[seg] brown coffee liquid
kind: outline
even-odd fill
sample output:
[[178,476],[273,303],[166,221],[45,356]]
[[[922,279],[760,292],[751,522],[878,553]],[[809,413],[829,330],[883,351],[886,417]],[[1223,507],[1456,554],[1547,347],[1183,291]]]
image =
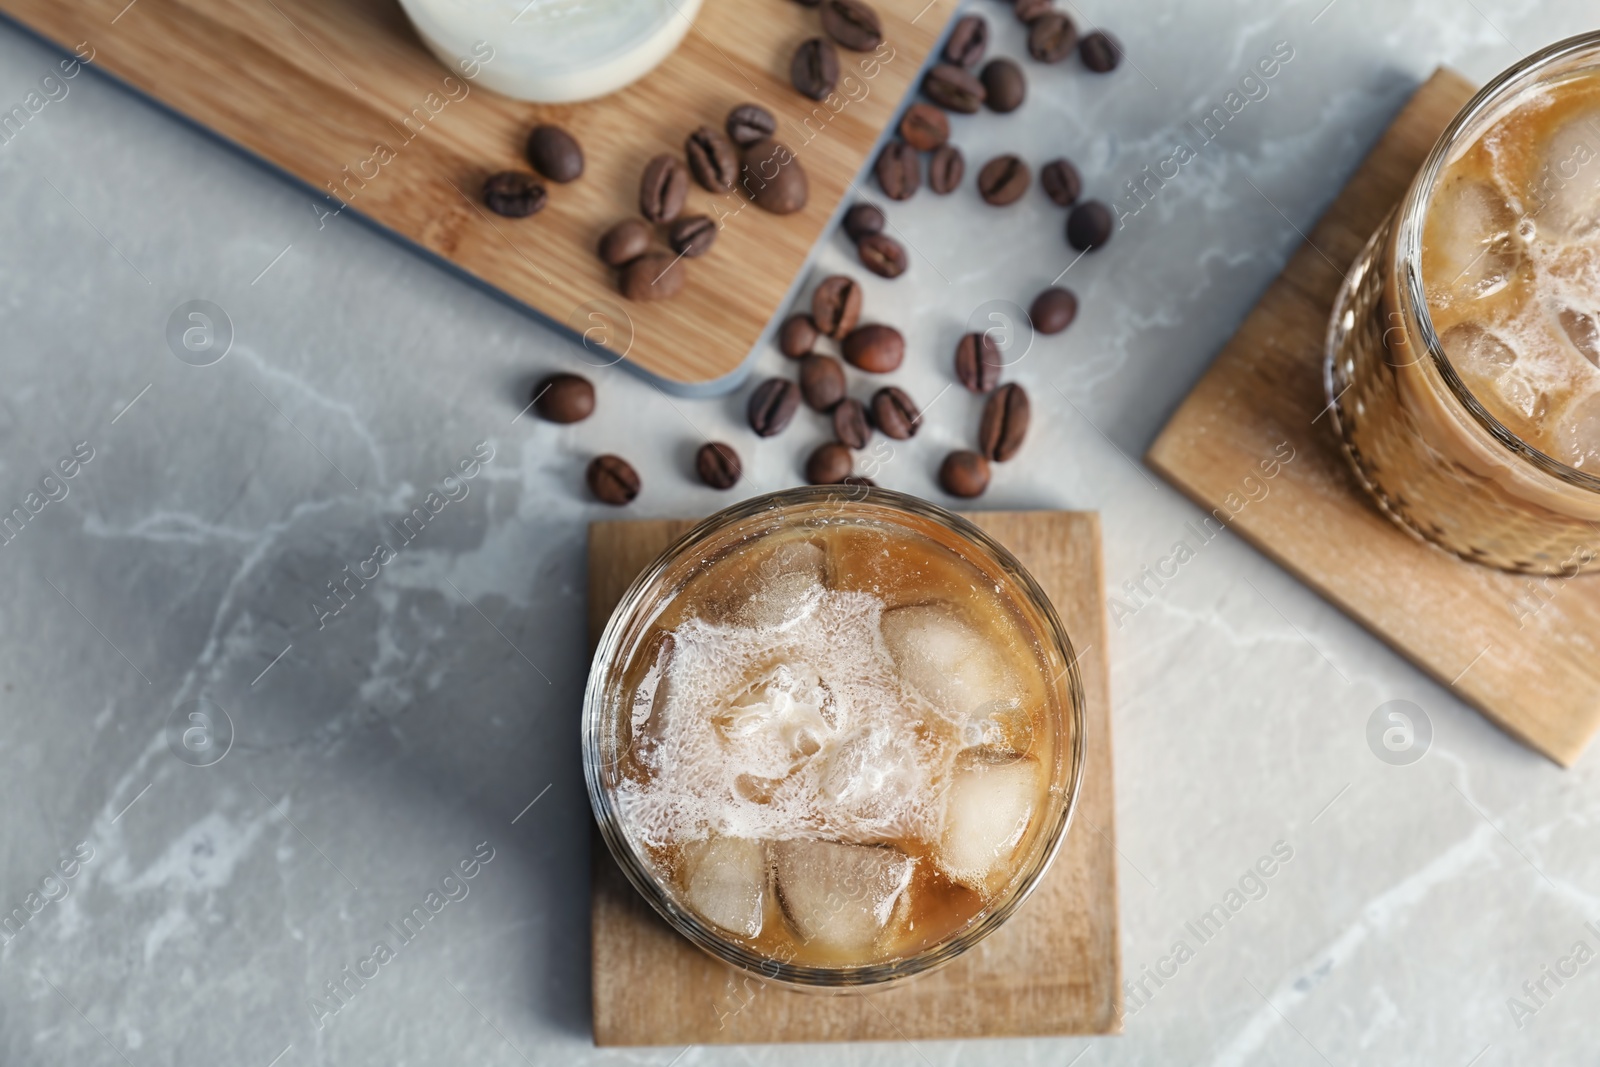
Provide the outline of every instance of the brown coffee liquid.
[[838,520],[758,537],[707,563],[663,609],[625,676],[632,709],[616,796],[620,822],[682,906],[735,942],[770,959],[819,966],[856,965],[900,959],[949,939],[1004,895],[1038,851],[1057,760],[1063,699],[1043,648],[1004,581],[911,529],[863,520]]

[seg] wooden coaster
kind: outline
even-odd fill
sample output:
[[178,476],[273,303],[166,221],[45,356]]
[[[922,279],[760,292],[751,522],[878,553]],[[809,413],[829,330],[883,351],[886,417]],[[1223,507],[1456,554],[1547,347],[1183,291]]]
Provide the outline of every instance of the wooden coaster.
[[[1326,411],[1323,377],[1324,339],[1332,304],[1345,270],[1406,188],[1439,134],[1476,89],[1458,74],[1440,69],[1418,90],[1150,448],[1147,462],[1204,507],[1235,515],[1228,525],[1508,731],[1564,767],[1573,764],[1600,726],[1600,578],[1530,579],[1467,563],[1414,539],[1387,519],[1371,501],[1350,470]],[[1271,481],[1259,479],[1258,462],[1289,453],[1294,456]],[[1269,490],[1260,501],[1241,506],[1251,474]]]
[[[1028,568],[1056,605],[1080,658],[1085,696],[1085,765],[1079,805],[1062,851],[1027,902],[1001,929],[944,968],[895,988],[864,995],[838,996],[798,993],[760,983],[707,956],[670,929],[627,882],[596,832],[593,845],[592,942],[594,1034],[597,1046],[867,1040],[906,1040],[1063,1034],[1101,1034],[1119,1032],[1122,1006],[1115,860],[1110,717],[1099,524],[1096,513],[986,512],[968,516],[1008,547]],[[693,522],[664,520],[596,523],[589,530],[589,624],[593,644],[630,581]]]
[[[789,293],[813,247],[945,27],[956,0],[874,0],[886,40],[878,54],[841,51],[839,91],[819,104],[792,89],[787,75],[796,45],[821,33],[817,9],[775,0],[707,0],[679,50],[642,81],[601,100],[552,107],[520,103],[463,82],[427,53],[394,0],[0,0],[0,10],[71,52],[85,41],[92,68],[105,71],[306,182],[314,192],[292,258],[309,244],[341,202],[475,277],[682,389],[737,384],[734,376]],[[692,183],[686,211],[724,221],[713,250],[690,263],[686,288],[674,300],[636,303],[624,300],[594,251],[600,234],[619,219],[637,216],[640,175],[650,156],[666,151],[683,159],[685,138],[700,124],[721,128],[729,109],[750,100],[767,108],[778,118],[777,137],[797,154],[809,177],[809,202],[802,212],[779,218],[748,205],[735,193],[713,195]],[[568,185],[549,184],[549,206],[531,219],[487,215],[479,200],[483,180],[496,170],[528,167],[523,151],[529,129],[540,120],[564,125],[581,141],[588,162],[583,178]]]

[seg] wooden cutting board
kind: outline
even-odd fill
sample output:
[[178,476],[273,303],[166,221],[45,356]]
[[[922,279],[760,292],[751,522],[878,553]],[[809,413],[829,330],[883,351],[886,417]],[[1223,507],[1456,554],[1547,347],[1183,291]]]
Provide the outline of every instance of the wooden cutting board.
[[[708,957],[668,927],[626,881],[596,832],[593,845],[592,936],[594,1036],[597,1045],[663,1045],[863,1040],[906,1041],[947,1038],[1110,1033],[1120,1031],[1122,1005],[1115,860],[1110,715],[1099,522],[1095,513],[995,512],[967,516],[1008,547],[1037,579],[1059,611],[1079,656],[1085,695],[1085,764],[1079,806],[1060,854],[1027,902],[1002,928],[948,966],[902,986],[865,995],[839,996],[799,993],[759,983]],[[589,530],[589,627],[593,645],[626,587],[664,548],[694,524],[689,521],[653,520],[596,523]]]
[[[1540,580],[1469,564],[1410,537],[1379,512],[1351,473],[1327,414],[1322,375],[1325,329],[1343,273],[1402,194],[1440,133],[1476,88],[1454,72],[1440,69],[1413,96],[1149,450],[1148,463],[1204,507],[1238,512],[1230,526],[1510,733],[1565,767],[1575,762],[1600,726],[1600,577]],[[1237,510],[1245,478],[1286,442],[1295,456],[1268,482],[1268,495]]]
[[[707,0],[679,50],[643,80],[609,98],[578,104],[537,107],[464,84],[425,50],[394,0],[26,0],[0,0],[0,10],[70,51],[86,41],[100,68],[276,165],[312,187],[306,232],[288,255],[309,255],[318,212],[336,210],[340,202],[553,320],[582,332],[600,325],[611,353],[683,390],[728,388],[769,321],[784,304],[808,255],[953,12],[956,0],[874,0],[887,38],[882,60],[841,50],[840,93],[819,105],[788,85],[789,60],[798,42],[821,33],[818,10],[785,0]],[[693,185],[686,211],[725,220],[713,251],[692,262],[686,290],[671,302],[626,302],[593,252],[600,234],[620,218],[636,215],[639,178],[645,162],[660,151],[681,155],[686,136],[701,123],[719,127],[731,107],[747,101],[765,106],[779,118],[779,139],[793,149],[810,177],[810,199],[804,211],[780,218]],[[528,220],[493,217],[479,207],[479,189],[487,173],[527,165],[521,153],[529,130],[537,121],[559,122],[579,138],[587,155],[586,175],[572,185],[550,185],[550,206]],[[393,153],[388,163],[368,164],[380,144]]]

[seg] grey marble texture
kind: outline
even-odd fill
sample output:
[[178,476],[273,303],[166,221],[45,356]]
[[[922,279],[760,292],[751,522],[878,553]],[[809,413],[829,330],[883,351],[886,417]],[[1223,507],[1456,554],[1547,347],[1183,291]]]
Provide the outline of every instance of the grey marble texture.
[[[1111,1038],[793,1047],[594,1050],[588,1026],[588,809],[577,756],[577,713],[585,673],[583,524],[616,514],[586,500],[581,473],[589,455],[615,449],[634,459],[647,487],[631,515],[699,515],[729,500],[691,481],[689,456],[705,436],[735,442],[751,469],[735,496],[795,483],[804,454],[827,432],[814,417],[759,444],[742,425],[743,391],[714,401],[673,398],[620,369],[595,369],[599,412],[571,429],[517,417],[534,376],[583,364],[570,343],[346,215],[320,227],[307,192],[91,72],[0,147],[0,500],[18,505],[76,445],[93,454],[0,552],[0,912],[22,907],[28,921],[0,937],[0,1064],[35,1065],[681,1064],[1502,1065],[1592,1062],[1600,965],[1589,961],[1519,1021],[1506,1003],[1584,942],[1600,950],[1600,755],[1564,772],[1524,749],[1231,534],[1210,544],[1161,595],[1111,634],[1125,970],[1136,979],[1280,840],[1294,857]],[[870,314],[905,328],[913,355],[898,381],[928,406],[927,429],[884,464],[882,483],[942,500],[931,475],[942,453],[974,434],[978,404],[949,384],[948,354],[969,313],[988,300],[1026,301],[1071,262],[1058,212],[1037,195],[1002,213],[978,202],[970,177],[989,154],[1019,145],[1036,163],[1065,152],[1108,199],[1281,40],[1295,53],[1276,78],[1107,248],[1068,272],[1084,310],[1069,333],[1039,342],[1013,373],[1033,394],[1037,428],[1020,459],[1001,470],[985,506],[1099,509],[1112,589],[1164,555],[1198,511],[1135,461],[1412,89],[1440,62],[1482,79],[1542,44],[1592,26],[1593,5],[1482,0],[1117,4],[1076,5],[1080,25],[1107,21],[1134,61],[1109,79],[1029,64],[1031,99],[1017,114],[956,120],[970,175],[958,195],[892,205],[891,220],[917,254],[904,279],[867,281]],[[464,861],[471,871],[423,931],[339,1004],[325,990]],[[222,306],[235,332],[227,356],[207,367],[181,363],[165,340],[169,315],[190,299]],[[1380,762],[1365,739],[1373,709],[1400,698],[1424,708],[1435,734],[1426,758],[1406,767]],[[0,110],[21,102],[59,57],[12,27],[0,26]],[[409,544],[392,527],[478,447],[494,456]],[[399,548],[377,578],[320,625],[312,604],[382,541]],[[232,749],[208,767],[204,724],[186,715],[217,706],[232,721]],[[973,0],[992,19],[998,52],[1022,55],[1022,31],[993,0]],[[851,263],[837,233],[817,252],[816,272]],[[782,370],[776,350],[761,350],[756,373]]]

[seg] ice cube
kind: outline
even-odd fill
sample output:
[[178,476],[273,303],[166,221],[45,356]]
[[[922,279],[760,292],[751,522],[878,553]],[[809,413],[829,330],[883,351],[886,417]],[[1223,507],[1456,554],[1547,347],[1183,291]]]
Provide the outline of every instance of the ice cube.
[[1565,239],[1585,236],[1600,228],[1600,153],[1594,130],[1600,130],[1600,109],[1595,109],[1569,119],[1552,134],[1546,146],[1541,181],[1533,194],[1530,209],[1540,231]]
[[1451,362],[1464,377],[1492,382],[1513,366],[1517,357],[1513,349],[1487,328],[1476,322],[1469,321],[1456,324],[1445,331],[1440,338],[1440,342]]
[[744,757],[744,764],[760,774],[781,778],[819,751],[837,729],[837,710],[833,696],[815,669],[806,664],[779,663],[751,684],[745,692],[712,715],[712,723],[721,738]]
[[726,621],[732,625],[755,628],[783,628],[808,615],[816,606],[825,590],[826,558],[823,549],[812,541],[789,540],[782,543],[748,573],[744,585],[723,601]]
[[956,882],[983,889],[1004,870],[1024,836],[1043,790],[1041,763],[1033,757],[1012,758],[992,750],[978,749],[961,753],[947,794],[943,826],[937,857],[938,866]]
[[687,873],[685,881],[685,902],[701,918],[730,933],[753,938],[761,933],[767,887],[767,865],[763,843],[735,837],[716,837],[706,841],[693,843],[684,847],[684,860]]
[[1430,280],[1430,289],[1437,286],[1456,297],[1467,299],[1486,297],[1503,289],[1521,262],[1523,253],[1517,214],[1504,196],[1495,187],[1474,178],[1463,177],[1447,181],[1435,192],[1429,210],[1430,223],[1426,236],[1436,276]]
[[935,705],[961,718],[970,717],[993,702],[1015,699],[1020,687],[1003,655],[991,646],[950,604],[904,606],[884,613],[882,620],[882,636],[903,679]]
[[651,664],[632,696],[629,721],[630,731],[629,745],[637,758],[649,765],[655,747],[665,733],[667,709],[670,698],[670,668],[675,649],[675,638],[671,633],[663,632],[652,638],[655,644],[653,652],[648,653]]
[[1595,314],[1568,306],[1561,306],[1557,312],[1557,317],[1564,332],[1575,348],[1593,365],[1600,367],[1600,319]]
[[797,935],[805,942],[824,949],[859,955],[869,951],[888,924],[911,879],[915,860],[888,846],[857,845],[818,840],[793,840],[774,843],[771,847],[779,903]]
[[880,818],[891,812],[906,810],[926,786],[925,773],[913,739],[895,731],[876,728],[860,731],[847,738],[828,754],[819,781],[820,795],[834,805],[837,811],[862,819]]
[[1561,421],[1556,434],[1557,458],[1573,467],[1594,473],[1600,473],[1600,392],[1588,396],[1571,406]]

